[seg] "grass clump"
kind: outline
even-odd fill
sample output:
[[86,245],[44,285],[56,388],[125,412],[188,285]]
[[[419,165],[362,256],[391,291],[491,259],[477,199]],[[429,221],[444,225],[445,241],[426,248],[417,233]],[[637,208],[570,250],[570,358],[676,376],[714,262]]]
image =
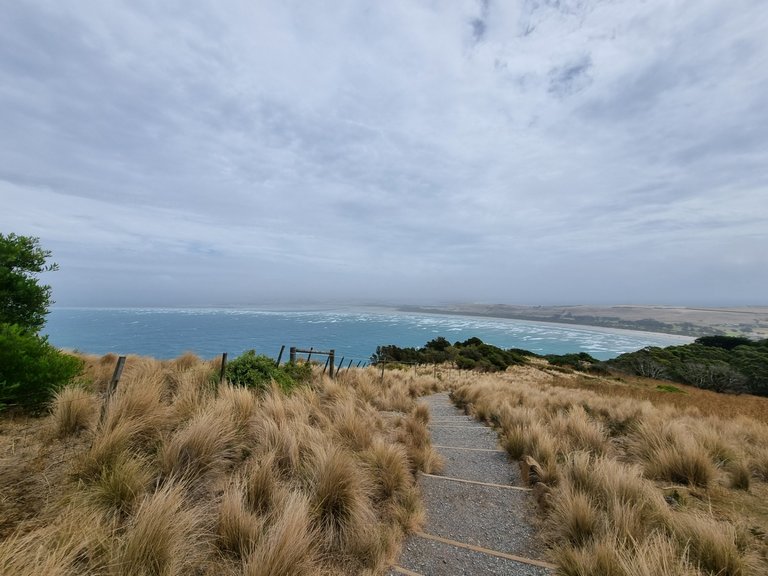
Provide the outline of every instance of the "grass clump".
[[218,410],[211,409],[194,416],[184,427],[176,431],[162,446],[159,453],[160,467],[166,477],[173,477],[197,478],[209,472],[221,471],[243,456],[243,441],[232,420],[222,416]]
[[170,482],[153,494],[146,496],[139,505],[136,513],[126,527],[125,535],[115,547],[112,565],[115,575],[131,575],[163,576],[187,573],[198,563],[205,548],[200,528],[204,517],[193,509],[185,505],[185,488],[182,484]]
[[343,549],[358,549],[362,547],[360,539],[369,536],[374,516],[371,506],[370,489],[353,459],[344,451],[333,447],[317,446],[311,469],[311,512],[313,521],[325,538],[325,549],[332,549],[337,546]]
[[243,573],[247,576],[300,576],[317,574],[321,565],[321,558],[314,544],[318,536],[311,522],[310,504],[304,495],[295,492],[289,494],[279,512],[275,515],[273,523],[249,554],[243,563]]
[[75,434],[88,428],[93,424],[97,409],[97,399],[82,387],[76,386],[67,386],[55,393],[52,405],[52,418],[54,434],[60,438]]

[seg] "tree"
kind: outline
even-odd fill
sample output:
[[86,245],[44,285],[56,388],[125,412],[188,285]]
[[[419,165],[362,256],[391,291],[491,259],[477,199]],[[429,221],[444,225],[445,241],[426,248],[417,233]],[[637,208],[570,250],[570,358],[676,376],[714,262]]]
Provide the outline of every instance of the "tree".
[[33,333],[38,333],[44,325],[48,309],[51,303],[51,286],[39,284],[38,273],[59,269],[55,263],[46,264],[46,260],[51,257],[51,252],[40,248],[38,237],[20,236],[13,233],[6,235],[0,233],[0,323],[16,325]]
[[74,378],[82,370],[82,361],[74,356],[63,353],[48,343],[47,338],[39,335],[52,300],[50,286],[40,284],[37,274],[58,269],[56,264],[45,264],[51,253],[39,247],[39,238],[0,233],[0,410],[9,405],[35,411],[42,409],[56,391]]

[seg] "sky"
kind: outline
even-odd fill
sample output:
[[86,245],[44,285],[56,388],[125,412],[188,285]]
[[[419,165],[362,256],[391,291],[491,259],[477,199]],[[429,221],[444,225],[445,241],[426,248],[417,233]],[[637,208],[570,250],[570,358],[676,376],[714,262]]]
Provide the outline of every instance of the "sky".
[[356,303],[660,304],[724,306],[768,303],[768,3],[763,0],[458,0],[316,1],[270,0],[121,1],[0,0],[0,232],[37,236],[61,269],[43,276],[59,306],[179,306]]

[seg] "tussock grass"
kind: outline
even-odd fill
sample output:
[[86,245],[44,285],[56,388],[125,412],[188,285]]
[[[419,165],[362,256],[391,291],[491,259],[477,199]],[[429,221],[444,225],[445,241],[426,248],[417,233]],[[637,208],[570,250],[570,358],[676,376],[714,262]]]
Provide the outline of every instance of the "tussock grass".
[[193,417],[184,427],[177,431],[162,446],[159,452],[160,469],[165,476],[175,476],[193,479],[209,472],[221,471],[242,457],[243,443],[235,424],[231,419],[223,418],[219,410],[211,409]]
[[582,490],[576,489],[569,485],[565,485],[555,493],[550,503],[550,517],[551,521],[550,532],[554,540],[560,542],[566,542],[576,547],[581,547],[592,539],[599,530],[600,512],[596,503],[590,495]]
[[[70,576],[86,572],[78,569],[83,559],[99,548],[103,542],[105,533],[109,534],[111,529],[98,512],[91,509],[79,507],[67,507],[62,509],[62,514],[52,522],[39,527],[32,532],[16,531],[6,539],[0,542],[0,574],[18,576]],[[95,569],[92,573],[105,573],[106,562],[100,559],[95,559],[90,563]]]
[[606,454],[611,449],[602,423],[591,418],[582,406],[577,405],[570,408],[567,412],[558,414],[552,418],[549,424],[555,437],[565,438],[566,445],[563,449],[565,453],[580,450],[586,451],[596,455]]
[[376,503],[386,503],[398,495],[404,493],[413,483],[409,468],[408,457],[405,449],[401,446],[390,444],[380,440],[371,445],[362,455],[363,458],[370,468],[370,474],[374,481],[374,487],[373,498]]
[[119,386],[105,406],[103,399],[117,356],[87,357],[84,387],[61,390],[47,418],[33,422],[23,434],[23,451],[18,438],[6,438],[0,426],[0,446],[10,448],[0,461],[0,512],[11,515],[0,524],[0,574],[124,575],[229,574],[377,574],[392,560],[405,533],[420,528],[425,518],[415,472],[435,469],[437,458],[427,435],[428,410],[417,406],[417,397],[445,386],[433,374],[422,376],[412,371],[381,374],[373,370],[347,370],[335,381],[316,372],[311,383],[288,394],[274,387],[258,393],[218,381],[216,363],[188,354],[169,362],[129,356]]
[[699,568],[708,573],[726,576],[738,576],[753,573],[753,559],[740,548],[739,538],[735,525],[725,522],[719,522],[702,514],[685,514],[674,518],[674,533],[680,542],[688,551],[691,561]]
[[244,470],[242,483],[243,501],[248,511],[261,516],[265,516],[270,513],[279,499],[281,487],[274,469],[274,457],[270,455],[262,461],[251,461]]
[[231,420],[234,425],[236,430],[240,433],[244,433],[249,426],[251,420],[258,406],[258,400],[254,391],[248,388],[233,386],[229,384],[224,384],[218,388],[218,396],[216,400],[216,406],[214,410],[220,414],[221,418]]
[[325,538],[325,549],[332,549],[337,546],[343,549],[359,549],[364,546],[358,540],[369,536],[369,527],[373,523],[374,515],[371,505],[370,490],[365,477],[349,454],[333,446],[317,446],[311,470],[311,511],[313,521]]
[[143,424],[135,419],[127,419],[122,421],[114,420],[111,424],[110,428],[97,430],[87,451],[76,458],[74,472],[77,478],[88,480],[94,480],[102,476],[103,471],[113,468],[123,455],[131,450],[134,443],[135,438],[139,436],[143,430]]
[[315,544],[318,535],[313,528],[310,518],[310,506],[306,496],[292,492],[286,499],[284,504],[271,527],[257,543],[253,550],[244,561],[243,572],[246,576],[297,576],[312,575],[318,573],[321,563]]
[[103,467],[86,495],[89,505],[96,505],[108,512],[112,512],[122,515],[129,514],[151,486],[153,477],[147,460],[139,456],[132,456],[127,452],[120,452],[109,466]]
[[266,418],[257,420],[253,436],[260,439],[260,452],[272,455],[272,466],[282,477],[289,478],[298,466],[300,461],[299,446],[294,432],[287,426],[280,428],[274,420]]
[[329,416],[331,424],[341,444],[355,451],[362,451],[367,449],[372,444],[375,433],[370,424],[370,418],[366,418],[366,413],[362,411],[351,402],[346,401],[336,403]]
[[52,412],[51,416],[53,431],[56,436],[63,437],[77,433],[88,428],[93,425],[97,411],[97,400],[95,396],[80,386],[74,386],[70,385],[60,390],[55,394],[52,404]]
[[705,487],[711,483],[717,473],[709,452],[704,448],[681,422],[665,422],[660,417],[642,421],[636,428],[628,441],[628,451],[643,462],[647,475],[656,479]]
[[174,482],[169,482],[155,493],[145,497],[139,505],[136,513],[126,527],[125,534],[113,551],[113,573],[119,575],[170,575],[187,573],[200,562],[205,550],[204,537],[199,529],[203,520],[203,515],[197,510],[185,506],[184,485]]
[[261,509],[248,506],[246,493],[248,489],[242,482],[233,482],[225,491],[219,509],[218,534],[220,547],[242,559],[248,557],[252,552],[261,538],[266,522],[266,518]]
[[620,562],[620,549],[612,539],[602,539],[588,542],[582,547],[562,545],[553,548],[552,556],[558,566],[558,574],[565,576],[624,576],[619,568]]
[[[749,417],[718,418],[711,399],[699,403],[696,390],[686,392],[690,406],[658,398],[655,392],[639,393],[634,387],[642,383],[620,384],[599,378],[549,372],[545,365],[529,365],[492,376],[478,376],[455,389],[452,398],[468,412],[488,420],[499,430],[500,442],[512,459],[521,460],[521,468],[531,483],[540,482],[534,491],[541,506],[543,532],[560,573],[579,575],[647,575],[651,574],[710,575],[753,575],[768,573],[768,548],[764,537],[768,511],[762,502],[768,493],[766,477],[768,426]],[[729,416],[736,410],[733,398],[727,399]],[[744,414],[751,414],[751,400],[744,399]]]
[[768,482],[768,447],[760,448],[755,449],[754,454],[749,461],[749,467],[755,477],[764,482]]
[[628,576],[655,576],[659,575],[672,576],[697,576],[702,573],[690,564],[687,548],[680,548],[673,540],[659,533],[655,533],[633,550],[618,548],[618,573]]

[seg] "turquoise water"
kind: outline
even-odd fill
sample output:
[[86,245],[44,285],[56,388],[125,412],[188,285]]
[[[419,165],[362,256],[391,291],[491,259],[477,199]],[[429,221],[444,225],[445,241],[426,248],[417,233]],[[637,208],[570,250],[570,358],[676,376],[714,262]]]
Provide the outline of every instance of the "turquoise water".
[[602,360],[648,346],[662,346],[690,342],[688,338],[657,334],[501,319],[406,313],[385,309],[250,310],[246,309],[175,309],[139,308],[123,309],[54,308],[49,315],[45,331],[53,345],[95,354],[115,353],[148,355],[160,358],[173,358],[188,350],[208,359],[226,352],[232,357],[250,348],[274,358],[278,355],[281,345],[323,350],[336,349],[336,357],[355,361],[367,361],[378,345],[393,344],[403,347],[420,346],[437,336],[443,336],[452,342],[476,336],[488,343],[505,348],[524,348],[534,352],[559,354],[584,351]]

